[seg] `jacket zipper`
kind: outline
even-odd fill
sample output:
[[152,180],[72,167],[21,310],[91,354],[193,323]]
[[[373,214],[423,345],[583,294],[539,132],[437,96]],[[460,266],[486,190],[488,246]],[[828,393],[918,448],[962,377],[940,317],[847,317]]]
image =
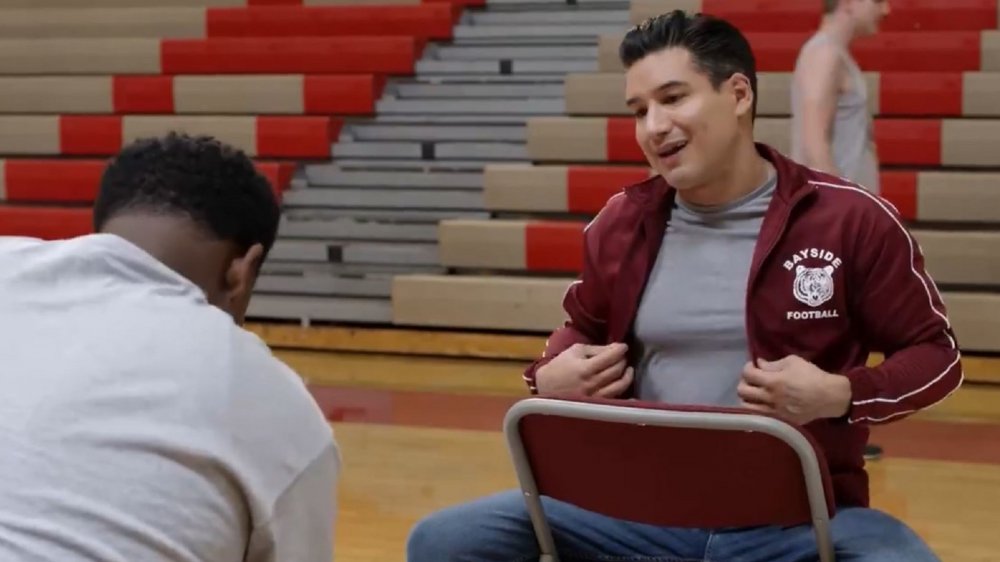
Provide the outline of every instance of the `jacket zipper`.
[[[746,289],[744,317],[748,348],[750,362],[755,363],[759,355],[755,352],[754,347],[757,340],[750,321],[751,299],[764,264],[770,257],[780,240],[784,237],[788,224],[795,209],[808,195],[812,193],[812,189],[804,189],[794,194],[784,210],[778,227],[766,250],[758,262],[751,264],[751,272]],[[766,359],[771,360],[778,358]]]

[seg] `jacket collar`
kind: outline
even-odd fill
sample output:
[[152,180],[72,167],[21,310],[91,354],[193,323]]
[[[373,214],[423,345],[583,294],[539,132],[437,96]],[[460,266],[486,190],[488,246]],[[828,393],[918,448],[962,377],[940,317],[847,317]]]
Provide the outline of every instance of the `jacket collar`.
[[[772,147],[762,143],[754,143],[758,153],[774,166],[777,176],[776,197],[785,202],[791,202],[799,191],[812,188],[808,182],[804,168]],[[673,198],[675,190],[659,174],[641,182],[625,187],[626,196],[644,206],[651,205],[651,208],[660,209],[665,200]]]

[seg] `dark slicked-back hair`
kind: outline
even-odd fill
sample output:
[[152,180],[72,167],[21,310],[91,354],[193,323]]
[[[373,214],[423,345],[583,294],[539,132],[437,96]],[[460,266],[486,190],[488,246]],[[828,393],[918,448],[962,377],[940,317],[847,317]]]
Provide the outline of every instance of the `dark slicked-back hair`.
[[682,48],[689,51],[695,64],[709,79],[714,88],[718,89],[722,83],[736,73],[741,73],[748,77],[754,96],[752,115],[756,117],[757,97],[757,81],[755,57],[747,40],[737,28],[725,20],[705,14],[690,15],[680,10],[674,11],[650,18],[628,31],[619,47],[619,57],[625,68],[629,68],[644,57],[667,48]]
[[838,7],[840,0],[822,0],[822,4],[823,12],[827,14],[831,13]]
[[242,152],[211,137],[171,133],[165,137],[138,140],[126,147],[110,162],[103,175],[93,214],[95,231],[100,232],[108,220],[117,214],[132,212],[185,216],[219,239],[233,242],[244,252],[256,243],[263,244],[265,255],[274,244],[280,217],[280,208],[268,180],[258,172],[250,159]]

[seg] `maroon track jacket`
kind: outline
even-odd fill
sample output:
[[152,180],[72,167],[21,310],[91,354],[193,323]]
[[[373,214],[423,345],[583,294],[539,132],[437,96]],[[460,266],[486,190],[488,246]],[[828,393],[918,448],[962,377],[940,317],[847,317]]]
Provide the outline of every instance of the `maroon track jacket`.
[[[828,372],[844,374],[850,381],[853,395],[849,414],[843,419],[818,420],[805,426],[821,445],[833,477],[836,500],[840,506],[868,506],[868,481],[863,459],[869,424],[893,421],[943,400],[960,386],[963,378],[958,345],[937,288],[924,269],[923,255],[890,203],[847,181],[797,164],[770,147],[758,144],[758,151],[777,168],[778,186],[762,225],[754,253],[746,293],[746,327],[750,357],[774,361],[794,353]],[[566,293],[563,304],[569,320],[549,337],[543,357],[527,368],[524,377],[534,393],[536,369],[575,343],[602,344],[633,341],[632,327],[644,287],[662,242],[675,192],[658,176],[626,188],[612,198],[585,231],[583,271]],[[888,359],[877,367],[865,366],[870,351],[882,351]]]

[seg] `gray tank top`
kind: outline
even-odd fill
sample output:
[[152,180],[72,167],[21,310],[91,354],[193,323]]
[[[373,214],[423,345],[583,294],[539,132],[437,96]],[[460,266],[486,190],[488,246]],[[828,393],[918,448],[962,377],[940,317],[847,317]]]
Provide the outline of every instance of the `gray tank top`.
[[[867,87],[864,75],[848,51],[830,40],[824,33],[816,33],[803,47],[799,54],[816,44],[830,42],[839,50],[849,74],[851,87],[838,97],[832,130],[833,161],[844,178],[859,184],[876,193],[880,192],[878,163],[875,148],[872,117],[868,107]],[[801,113],[798,108],[801,95],[794,81],[791,90],[792,114],[792,159],[805,163],[805,156],[801,139]],[[796,64],[796,72],[801,68],[799,59]]]

